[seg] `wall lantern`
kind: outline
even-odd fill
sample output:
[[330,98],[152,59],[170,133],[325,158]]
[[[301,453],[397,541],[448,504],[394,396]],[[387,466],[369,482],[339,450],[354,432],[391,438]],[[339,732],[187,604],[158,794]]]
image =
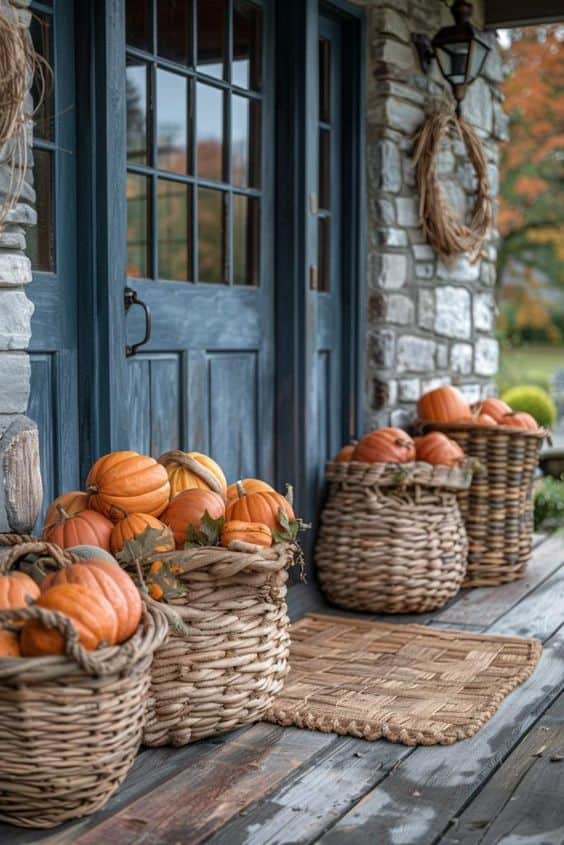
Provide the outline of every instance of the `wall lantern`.
[[431,41],[426,34],[414,33],[413,39],[419,55],[423,71],[427,74],[432,59],[436,58],[440,71],[452,88],[456,104],[456,113],[460,116],[460,106],[465,95],[467,86],[479,76],[483,68],[487,55],[491,49],[484,36],[470,21],[473,10],[472,4],[466,0],[455,0],[450,9],[456,24],[441,29]]

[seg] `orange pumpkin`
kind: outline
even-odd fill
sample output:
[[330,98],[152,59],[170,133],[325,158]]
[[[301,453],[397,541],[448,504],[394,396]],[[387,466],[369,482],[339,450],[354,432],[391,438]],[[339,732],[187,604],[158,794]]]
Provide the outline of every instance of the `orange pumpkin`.
[[342,447],[334,458],[334,462],[348,462],[352,460],[355,449],[356,444],[349,444]]
[[526,412],[512,412],[507,414],[501,418],[499,425],[504,426],[509,426],[515,428],[519,428],[530,431],[538,431],[538,425],[534,417]]
[[142,534],[148,527],[159,531],[163,534],[162,540],[154,551],[172,551],[175,547],[174,540],[169,528],[160,520],[148,514],[138,513],[127,515],[114,525],[110,538],[110,545],[111,551],[115,554],[119,553],[124,547],[126,543]]
[[221,544],[226,547],[233,541],[240,541],[264,547],[271,547],[273,539],[271,530],[268,525],[263,523],[249,522],[238,520],[231,520],[226,522],[221,534]]
[[[196,489],[211,490],[225,496],[227,488],[227,481],[221,468],[213,459],[206,455],[198,452],[184,452],[177,450],[173,450],[162,455],[158,460],[166,469],[171,487],[171,499],[179,493],[189,489]],[[184,464],[181,459],[185,459],[191,466]]]
[[62,549],[77,545],[95,545],[109,551],[110,545],[110,537],[112,530],[112,522],[100,513],[94,510],[85,510],[71,516],[59,505],[59,517],[57,521],[45,526],[43,533],[43,540],[59,545]]
[[431,432],[423,436],[416,438],[416,456],[418,461],[422,461],[434,465],[441,465],[451,467],[459,466],[465,461],[465,454],[459,445],[444,434],[439,432]]
[[162,521],[172,530],[177,548],[182,549],[186,540],[189,526],[193,526],[195,530],[199,529],[206,510],[212,519],[218,519],[225,515],[225,502],[222,496],[210,490],[190,489],[180,493],[172,500],[162,516]]
[[129,575],[115,562],[92,559],[83,563],[76,563],[49,575],[42,582],[42,592],[61,584],[78,584],[96,592],[98,589],[111,605],[116,613],[118,625],[115,641],[121,643],[130,637],[135,631],[139,624],[142,610],[141,599],[138,591]]
[[13,572],[8,574],[0,576],[0,610],[10,609],[25,608],[39,597],[40,593],[40,589],[36,583],[26,574],[22,572]]
[[453,386],[442,386],[426,393],[420,398],[417,404],[417,412],[420,420],[441,423],[470,420],[472,415],[469,405],[460,392]]
[[264,524],[273,530],[280,530],[279,515],[280,510],[285,513],[289,521],[295,521],[295,515],[292,507],[286,498],[274,490],[259,490],[255,492],[248,493],[243,483],[238,481],[237,486],[238,497],[227,502],[226,516],[228,521],[238,521]]
[[480,415],[485,414],[491,417],[499,424],[502,417],[511,412],[512,410],[509,405],[500,399],[493,397],[488,397],[476,406]]
[[89,508],[89,494],[81,491],[72,491],[61,495],[54,500],[49,507],[45,517],[44,524],[46,526],[60,520],[60,506],[69,516],[73,516]]
[[229,485],[227,489],[227,498],[228,502],[233,499],[238,499],[238,494],[237,485],[242,484],[247,494],[263,491],[272,492],[274,488],[262,480],[254,478],[244,478]]
[[473,416],[473,422],[479,425],[490,426],[496,426],[497,424],[496,420],[490,415],[485,413],[481,413]]
[[[115,645],[118,628],[118,622],[116,612],[98,588],[95,592],[82,585],[73,583],[64,583],[52,587],[42,594],[37,602],[37,606],[65,614],[70,618],[77,632],[80,644],[87,650],[94,650],[103,644],[108,645]],[[22,655],[28,657],[57,654],[64,654],[64,637],[57,630],[45,627],[40,621],[30,620],[23,625],[20,641]]]
[[404,431],[398,428],[383,428],[365,435],[354,448],[352,460],[366,463],[387,462],[403,463],[415,460],[415,446],[411,437]]
[[144,513],[154,516],[159,516],[167,505],[170,497],[170,485],[166,469],[152,457],[141,455],[133,451],[121,451],[110,453],[98,459],[91,469],[86,482],[87,491],[91,494],[90,506],[116,522],[123,516],[123,510],[127,513]]
[[13,632],[5,630],[0,630],[0,658],[7,658],[20,657],[22,656],[18,636]]

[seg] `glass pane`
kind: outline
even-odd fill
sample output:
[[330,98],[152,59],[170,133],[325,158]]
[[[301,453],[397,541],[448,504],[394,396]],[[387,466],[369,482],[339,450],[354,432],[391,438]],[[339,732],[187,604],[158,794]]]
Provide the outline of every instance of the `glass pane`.
[[323,209],[330,209],[330,131],[321,129],[319,135],[319,207]]
[[261,44],[262,22],[262,9],[245,0],[235,0],[233,8],[233,35],[234,41],[233,50],[232,83],[245,88],[260,89],[261,83]]
[[197,67],[198,71],[222,79],[224,75],[225,45],[226,35],[227,7],[226,0],[199,0],[197,8]]
[[191,278],[191,186],[183,183],[165,179],[158,179],[158,275],[159,279],[186,281]]
[[221,90],[198,82],[197,87],[197,169],[199,177],[221,181],[223,174],[223,94]]
[[192,19],[192,3],[188,0],[157,0],[157,51],[159,55],[173,61],[187,65],[191,63]]
[[330,118],[330,42],[326,39],[321,39],[319,43],[319,119],[324,122],[329,122]]
[[188,83],[185,77],[157,68],[157,94],[156,98],[157,120],[157,166],[162,169],[186,174],[187,164],[187,111]]
[[233,198],[233,283],[237,285],[258,286],[259,282],[259,235],[260,231],[259,214],[259,200],[234,193]]
[[[42,74],[36,74],[31,91],[35,111],[34,136],[49,140],[54,140],[54,98],[53,81],[49,72],[44,70]],[[54,58],[52,46],[52,17],[34,11],[31,20],[30,29],[33,45],[37,53],[44,57],[54,72]],[[41,99],[41,105],[37,106]]]
[[126,41],[129,46],[152,52],[151,0],[126,0]]
[[128,174],[127,179],[127,275],[133,277],[142,277],[146,278],[150,276],[150,256],[149,181],[147,177],[135,174]]
[[148,69],[146,65],[137,63],[133,60],[128,60],[126,72],[126,97],[127,119],[127,152],[128,160],[138,164],[147,164],[147,73]]
[[233,184],[242,187],[260,187],[260,104],[243,97],[232,95],[232,145],[231,178]]
[[220,191],[204,188],[198,188],[198,273],[199,281],[206,282],[220,283],[225,282],[224,240],[225,220],[225,207],[224,194]]
[[34,185],[36,196],[37,225],[29,228],[26,235],[27,245],[27,251],[31,260],[33,270],[51,272],[55,271],[54,212],[54,164],[53,153],[45,150],[34,149],[33,154],[34,168],[33,166]]
[[319,217],[318,222],[318,290],[324,292],[330,291],[330,219]]

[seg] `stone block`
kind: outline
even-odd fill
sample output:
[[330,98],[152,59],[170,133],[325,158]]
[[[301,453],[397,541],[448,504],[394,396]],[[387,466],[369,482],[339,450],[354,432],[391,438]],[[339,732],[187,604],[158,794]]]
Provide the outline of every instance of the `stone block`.
[[370,339],[370,362],[379,367],[387,369],[392,367],[394,363],[395,345],[395,336],[393,331],[382,329],[373,333]]
[[435,267],[434,263],[421,262],[417,262],[415,266],[415,274],[417,279],[430,280],[434,278],[435,272]]
[[372,189],[395,194],[401,190],[402,182],[402,174],[400,153],[397,147],[392,141],[385,139],[377,142],[369,147],[367,159],[369,183]]
[[[0,195],[5,196],[8,192],[12,193],[15,185],[10,180],[10,173],[9,168],[4,164],[0,169]],[[36,194],[34,189],[28,181],[24,181],[18,198],[23,203],[35,204],[36,198]],[[21,173],[21,170],[17,171]]]
[[372,265],[372,270],[373,274],[370,281],[372,287],[378,287],[388,289],[399,289],[406,283],[407,277],[407,257],[400,253],[375,253]]
[[434,363],[434,358],[436,345],[434,341],[410,335],[403,335],[397,339],[397,372],[401,373],[410,371],[415,372],[426,372],[433,369]]
[[8,214],[5,219],[5,223],[14,223],[20,225],[37,225],[37,215],[35,210],[29,205],[22,203],[18,203]]
[[396,199],[397,217],[399,224],[406,227],[419,227],[419,210],[417,201],[411,197],[401,197]]
[[372,57],[375,62],[381,62],[390,68],[396,68],[400,70],[415,70],[417,58],[413,45],[410,43],[403,43],[387,37],[379,38],[373,39],[372,53]]
[[481,384],[460,384],[459,388],[468,403],[473,404],[479,401],[481,397]]
[[450,358],[450,364],[451,372],[463,375],[469,375],[472,371],[472,367],[473,349],[471,344],[463,343],[456,343],[451,347]]
[[3,414],[13,414],[26,413],[29,396],[30,374],[30,361],[28,355],[24,352],[6,352],[0,355],[0,408]]
[[406,17],[398,12],[389,8],[377,8],[372,11],[370,19],[370,30],[378,37],[391,35],[405,43],[410,43],[410,33]]
[[0,249],[17,250],[24,250],[26,245],[25,235],[22,229],[18,228],[5,228],[4,231],[0,232]]
[[403,429],[409,428],[415,421],[416,417],[416,409],[414,407],[410,409],[397,409],[390,414],[390,422],[391,426]]
[[509,140],[509,117],[504,111],[500,103],[496,102],[493,106],[493,136],[500,141],[505,141]]
[[436,306],[434,328],[437,333],[448,337],[466,339],[471,337],[471,300],[469,292],[463,288],[446,286],[437,288],[435,292],[435,308]]
[[423,394],[430,391],[443,386],[448,385],[452,382],[448,376],[436,376],[432,378],[422,381],[421,386],[421,393]]
[[415,310],[413,302],[408,297],[401,294],[387,294],[380,297],[383,301],[382,306],[382,316],[385,321],[402,325],[413,323]]
[[462,111],[463,115],[471,124],[489,134],[492,130],[493,126],[493,109],[492,96],[490,88],[483,78],[479,77],[472,83],[468,86],[466,94],[462,104]]
[[491,331],[494,327],[496,312],[496,303],[493,294],[487,293],[479,293],[474,295],[473,304],[473,310],[474,328],[479,331]]
[[372,242],[377,246],[402,247],[407,246],[408,241],[406,233],[402,229],[394,228],[376,228],[371,234]]
[[418,325],[422,328],[428,330],[432,330],[434,326],[435,312],[435,302],[434,291],[430,289],[420,289],[418,293]]
[[14,350],[27,348],[31,335],[31,327],[30,323],[33,310],[33,305],[22,290],[0,289],[0,350]]
[[368,123],[391,128],[396,130],[411,138],[417,129],[422,125],[425,116],[423,109],[413,103],[394,97],[384,98],[380,95],[369,95],[367,113]]
[[413,253],[416,261],[433,261],[435,257],[435,253],[432,247],[428,244],[415,244],[412,248]]
[[495,287],[497,273],[495,264],[486,261],[482,261],[480,271],[480,279],[483,284],[491,287]]
[[396,222],[395,207],[392,200],[378,198],[371,201],[370,205],[371,221],[372,225],[378,225],[393,226]]
[[30,259],[24,255],[17,253],[2,251],[0,254],[0,287],[12,286],[13,285],[20,286],[28,283],[32,280],[31,264]]
[[409,379],[401,379],[398,383],[398,393],[400,401],[415,402],[419,399],[421,392],[420,382],[419,378],[413,378]]
[[436,353],[435,357],[436,367],[440,369],[444,369],[447,367],[448,355],[448,348],[447,344],[443,343],[437,343]]
[[397,382],[393,379],[382,380],[377,378],[373,380],[373,392],[372,407],[377,411],[394,405],[397,401]]
[[492,376],[497,373],[499,361],[499,346],[497,340],[490,338],[479,338],[476,343],[475,348],[475,362],[474,367],[476,375],[488,376]]
[[439,279],[447,280],[453,282],[469,282],[476,281],[480,276],[480,260],[471,263],[466,256],[461,256],[447,264],[440,258],[437,263],[437,275]]

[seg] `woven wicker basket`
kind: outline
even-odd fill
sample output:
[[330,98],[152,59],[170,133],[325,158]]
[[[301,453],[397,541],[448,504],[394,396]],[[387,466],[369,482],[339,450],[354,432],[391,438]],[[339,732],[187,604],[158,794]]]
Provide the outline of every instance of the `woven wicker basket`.
[[327,501],[322,514],[315,555],[319,580],[323,591],[332,603],[351,610],[380,613],[408,613],[429,611],[440,607],[459,590],[465,575],[467,540],[456,494],[470,483],[471,474],[467,469],[432,467],[427,463],[395,464],[368,464],[356,462],[328,462],[325,475],[330,485]]
[[[153,652],[163,642],[168,630],[167,620],[158,609],[146,608],[138,631],[123,645],[92,652],[85,651],[78,642],[71,620],[62,614],[35,607],[20,610],[0,611],[0,626],[28,619],[37,619],[61,632],[65,636],[66,656],[0,659],[0,735],[2,739],[0,758],[0,820],[23,827],[46,828],[92,813],[104,805],[126,777],[141,743],[150,679],[150,668]],[[18,555],[28,554],[30,545],[35,547],[46,544],[21,544],[2,558],[2,571],[6,571]]]
[[464,587],[494,586],[513,581],[523,577],[532,552],[533,512],[533,481],[541,446],[548,433],[545,429],[534,432],[500,426],[490,427],[466,423],[436,424],[424,424],[424,429],[441,431],[458,443],[469,457],[477,459],[480,465],[474,473],[470,488],[459,495],[459,502],[469,539],[468,566]]
[[288,569],[294,561],[295,546],[281,542],[268,550],[235,541],[228,549],[204,547],[162,556],[180,562],[178,577],[187,589],[185,596],[170,601],[189,630],[189,636],[180,636],[172,633],[155,654],[152,668],[148,720],[144,735],[144,743],[150,746],[170,744],[179,746],[259,720],[281,688],[288,670],[289,637],[286,598]]

